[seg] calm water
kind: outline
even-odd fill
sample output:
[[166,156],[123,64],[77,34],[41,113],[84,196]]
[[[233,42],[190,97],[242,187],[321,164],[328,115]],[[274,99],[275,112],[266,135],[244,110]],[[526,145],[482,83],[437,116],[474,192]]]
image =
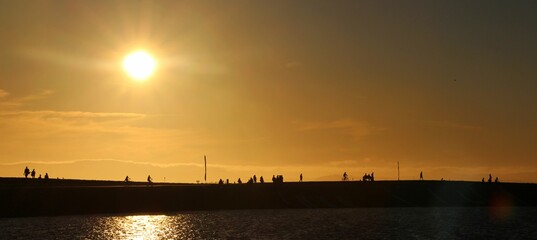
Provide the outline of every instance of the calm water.
[[537,208],[503,208],[499,209],[479,208],[394,208],[390,209],[323,209],[301,210],[258,210],[174,213],[167,215],[102,215],[0,219],[0,239],[171,239],[378,239],[537,239]]

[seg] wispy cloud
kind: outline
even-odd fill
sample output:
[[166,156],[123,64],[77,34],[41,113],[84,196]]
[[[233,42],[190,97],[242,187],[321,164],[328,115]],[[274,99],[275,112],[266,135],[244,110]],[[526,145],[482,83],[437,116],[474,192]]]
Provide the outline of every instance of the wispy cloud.
[[9,95],[10,94],[6,91],[2,89],[0,89],[0,98],[3,98]]
[[54,120],[63,119],[61,120],[70,121],[96,120],[103,121],[114,121],[126,119],[138,119],[146,117],[146,114],[133,113],[111,112],[113,113],[101,112],[93,112],[71,111],[4,111],[0,113],[0,118],[28,118],[33,119]]
[[484,129],[480,126],[470,125],[456,122],[448,121],[426,121],[426,124],[437,127],[446,128],[456,129],[472,131],[481,131]]
[[303,63],[299,61],[290,61],[292,62],[287,62],[284,66],[287,68],[298,68],[303,66]]
[[376,131],[381,131],[386,129],[384,128],[376,127],[371,125],[366,122],[362,121],[358,121],[347,118],[332,121],[322,122],[323,121],[303,122],[295,122],[298,131],[315,131],[328,129],[337,130],[341,130],[350,135],[357,137],[365,136],[370,134]]
[[49,90],[42,90],[25,96],[13,98],[11,97],[10,93],[4,90],[0,89],[0,109],[3,108],[14,108],[26,105],[34,101],[44,99],[48,97],[53,94],[53,91]]

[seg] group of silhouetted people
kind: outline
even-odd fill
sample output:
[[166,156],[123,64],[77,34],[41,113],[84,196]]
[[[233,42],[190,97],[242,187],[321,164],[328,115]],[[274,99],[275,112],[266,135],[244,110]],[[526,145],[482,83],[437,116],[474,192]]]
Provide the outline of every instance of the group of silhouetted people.
[[282,183],[284,182],[284,178],[283,175],[273,175],[272,180],[273,183]]
[[[257,176],[255,175],[252,176],[254,177],[250,177],[250,178],[247,182],[247,184],[250,184],[257,183]],[[264,183],[264,180],[262,176],[261,176],[259,180],[260,180],[260,183]]]
[[[492,176],[493,175],[489,174],[489,177],[487,181],[489,183],[493,182],[492,181]],[[496,183],[500,182],[499,181],[499,179],[497,176],[494,181]],[[485,180],[486,179],[482,178],[482,182],[485,182]]]
[[374,181],[374,172],[370,173],[372,174],[365,173],[362,179],[364,181]]
[[[31,173],[28,167],[29,166],[26,166],[25,170],[24,168],[24,172],[23,174],[27,179],[29,175],[30,175],[32,179],[34,179],[36,175],[36,173],[35,169],[32,169]],[[44,179],[48,180],[49,178],[49,176],[47,172],[44,177]],[[40,174],[38,178],[38,179],[42,179],[41,174]]]
[[[219,184],[224,184],[224,183],[223,179],[220,179],[218,183]],[[226,179],[225,184],[229,184],[229,179]]]

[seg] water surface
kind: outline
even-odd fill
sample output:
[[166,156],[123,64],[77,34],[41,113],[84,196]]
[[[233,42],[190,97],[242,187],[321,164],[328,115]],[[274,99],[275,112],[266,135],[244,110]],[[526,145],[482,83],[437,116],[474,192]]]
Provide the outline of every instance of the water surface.
[[170,213],[166,215],[95,215],[0,219],[0,239],[181,239],[350,239],[499,239],[524,239],[537,238],[537,208],[393,208],[371,209],[311,209],[289,210],[254,210]]

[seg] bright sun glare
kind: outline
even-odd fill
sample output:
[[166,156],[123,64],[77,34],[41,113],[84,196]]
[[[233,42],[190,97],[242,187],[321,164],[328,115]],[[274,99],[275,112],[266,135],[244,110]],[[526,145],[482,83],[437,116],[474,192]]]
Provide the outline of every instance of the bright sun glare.
[[156,67],[156,62],[153,57],[146,52],[142,50],[137,51],[133,52],[126,56],[123,61],[123,67],[125,71],[129,76],[138,81],[143,81],[150,77],[153,73]]

